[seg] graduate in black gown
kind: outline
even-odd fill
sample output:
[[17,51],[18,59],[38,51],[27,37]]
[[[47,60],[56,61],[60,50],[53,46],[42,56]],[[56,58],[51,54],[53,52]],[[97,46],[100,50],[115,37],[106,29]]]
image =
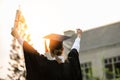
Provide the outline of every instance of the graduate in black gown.
[[36,50],[19,36],[19,34],[18,34],[16,29],[13,29],[11,33],[18,41],[23,47],[25,62],[27,74],[26,76],[26,80],[82,80],[82,75],[80,66],[79,53],[78,53],[80,46],[80,39],[82,31],[79,29],[77,29],[77,34],[78,36],[75,41],[71,49],[71,51],[70,51],[66,60],[63,60],[62,56],[63,48],[63,41],[69,38],[69,37],[63,35],[55,34],[51,34],[44,37],[45,38],[50,39],[50,45],[49,43],[50,53],[53,58],[54,59],[50,60],[45,56],[41,54],[38,53],[37,50]]

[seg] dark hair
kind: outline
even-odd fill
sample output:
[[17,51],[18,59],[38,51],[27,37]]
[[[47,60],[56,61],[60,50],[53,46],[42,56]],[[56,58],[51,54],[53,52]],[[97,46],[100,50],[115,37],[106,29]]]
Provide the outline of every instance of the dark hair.
[[51,40],[50,39],[49,49],[50,47],[50,52],[55,55],[59,55],[58,56],[62,54],[63,47],[63,43],[61,41]]

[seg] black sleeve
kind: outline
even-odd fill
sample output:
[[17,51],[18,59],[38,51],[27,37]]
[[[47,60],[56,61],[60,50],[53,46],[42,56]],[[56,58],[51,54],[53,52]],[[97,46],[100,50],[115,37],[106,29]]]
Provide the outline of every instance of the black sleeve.
[[82,80],[82,74],[80,64],[79,55],[76,49],[72,49],[68,55],[68,59],[70,64],[71,72],[72,80]]
[[27,80],[37,80],[42,79],[46,76],[43,77],[42,75],[46,75],[44,73],[46,69],[45,68],[47,60],[47,58],[42,55],[41,55],[30,45],[25,41],[24,40],[23,47],[24,55],[26,68],[27,74],[26,78],[27,76]]

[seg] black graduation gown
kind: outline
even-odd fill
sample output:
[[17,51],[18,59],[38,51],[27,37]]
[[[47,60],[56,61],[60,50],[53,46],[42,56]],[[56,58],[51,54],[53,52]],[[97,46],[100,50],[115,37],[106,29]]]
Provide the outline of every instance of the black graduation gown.
[[80,64],[78,56],[78,53],[76,49],[72,49],[68,55],[68,59],[64,62],[66,63],[61,63],[60,65],[57,61],[53,60],[48,60],[44,55],[40,55],[36,50],[25,41],[24,40],[23,47],[24,54],[26,69],[27,74],[26,76],[26,80],[82,80],[82,76],[81,71]]

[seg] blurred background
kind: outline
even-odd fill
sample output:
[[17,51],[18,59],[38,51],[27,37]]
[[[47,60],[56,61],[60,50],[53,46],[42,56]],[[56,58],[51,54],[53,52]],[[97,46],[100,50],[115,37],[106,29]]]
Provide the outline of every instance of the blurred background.
[[[15,20],[17,19],[16,16],[17,10],[19,10],[22,17],[21,17],[23,21],[19,21],[21,22],[20,24],[25,25],[24,27],[19,30],[25,30],[26,33],[22,33],[28,36],[27,37],[27,38],[40,53],[44,53],[44,47],[43,36],[50,33],[56,33],[63,34],[64,31],[71,30],[75,31],[77,29],[75,28],[80,28],[85,32],[89,31],[93,29],[97,29],[98,27],[102,27],[111,24],[113,24],[120,21],[119,0],[73,0],[27,0],[0,0],[0,76],[1,80],[6,78],[6,75],[8,78],[9,71],[9,67],[12,65],[10,56],[11,53],[15,53],[14,48],[14,44],[18,44],[16,46],[16,48],[21,49],[21,48],[18,43],[14,40],[10,33],[11,33],[11,28],[16,26],[14,25],[18,24]],[[11,58],[14,59],[20,59],[16,56],[15,58]],[[19,64],[24,64],[19,61],[17,61],[21,63]],[[10,75],[8,80],[9,80],[11,76]],[[16,65],[14,65],[12,66],[16,67]],[[26,25],[27,23],[27,27],[25,27]],[[97,33],[98,32],[94,33],[97,34]],[[23,80],[23,78],[20,79]],[[95,32],[91,33],[92,34]]]

